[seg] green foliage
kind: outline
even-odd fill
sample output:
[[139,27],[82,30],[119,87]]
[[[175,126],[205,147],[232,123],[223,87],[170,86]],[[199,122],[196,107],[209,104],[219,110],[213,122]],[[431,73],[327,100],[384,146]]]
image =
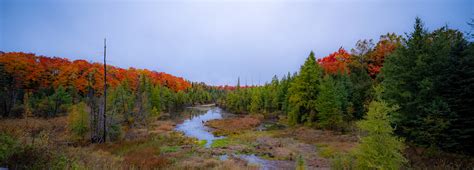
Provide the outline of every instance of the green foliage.
[[61,154],[53,152],[48,148],[41,145],[21,145],[17,140],[10,136],[4,133],[0,133],[0,167],[6,167],[12,169],[66,169],[67,166],[71,161]]
[[[33,97],[32,101],[33,111],[34,114],[39,116],[46,117],[50,117],[59,116],[66,113],[67,112],[69,107],[72,102],[72,98],[70,94],[66,91],[66,89],[61,86],[60,86],[56,89],[52,90],[53,92],[54,93],[48,92],[51,90],[45,90]],[[52,94],[50,95],[48,97],[48,94]]]
[[318,155],[324,158],[332,158],[338,153],[333,147],[329,146],[318,146],[319,150]]
[[303,170],[307,169],[305,163],[304,159],[300,154],[297,158],[296,164],[296,168],[294,169],[299,170]]
[[343,122],[343,114],[342,99],[341,101],[342,96],[338,93],[337,89],[337,85],[333,78],[328,74],[321,82],[319,89],[321,90],[316,100],[316,107],[318,112],[317,116],[319,120],[318,124],[322,127],[332,129],[337,129],[341,127]]
[[153,117],[159,117],[160,115],[160,113],[156,107],[153,107],[150,111],[150,116]]
[[332,158],[331,161],[331,168],[334,169],[355,169],[354,164],[355,166],[355,159],[353,155],[351,154],[336,153]]
[[219,148],[228,146],[230,141],[229,138],[223,138],[214,140],[213,141],[211,144],[211,147],[215,148]]
[[373,81],[367,72],[367,66],[355,59],[349,66],[350,71],[349,78],[351,82],[351,89],[352,89],[350,97],[350,101],[352,105],[350,108],[350,112],[352,113],[352,117],[356,119],[362,119],[367,111],[365,105],[369,103],[371,99],[372,87]]
[[82,102],[72,106],[71,107],[68,117],[68,125],[69,129],[74,135],[75,136],[83,139],[84,140],[86,135],[89,131],[90,130],[89,123],[89,114],[86,110],[86,104]]
[[409,34],[402,46],[386,59],[382,72],[383,80],[382,84],[386,90],[384,97],[389,103],[398,104],[400,109],[394,116],[398,126],[397,133],[405,137],[409,141],[425,147],[437,147],[447,151],[463,151],[467,153],[473,153],[473,126],[474,120],[472,116],[474,101],[472,97],[474,93],[474,59],[472,42],[467,42],[461,32],[443,27],[432,32],[426,31],[421,21],[418,17],[413,32]]
[[13,154],[14,154],[18,146],[18,144],[15,139],[14,139],[10,136],[4,133],[0,133],[0,166],[4,165],[6,162],[4,161],[11,156]]
[[219,105],[230,111],[237,113],[281,113],[285,114],[288,110],[288,89],[292,79],[289,73],[288,76],[284,76],[280,81],[277,76],[274,76],[271,83],[267,83],[262,86],[240,87],[226,93],[224,102],[219,102]]
[[[107,135],[111,141],[116,141],[120,139],[122,135],[122,125],[118,122],[110,122],[107,131]],[[113,119],[113,116],[112,118],[109,119]]]
[[124,82],[120,84],[115,88],[109,88],[108,96],[108,102],[107,100],[108,105],[107,109],[108,116],[115,118],[120,118],[120,117],[128,121],[131,116],[132,116],[131,113],[134,105],[135,99],[129,86],[128,85],[127,81],[124,81]]
[[198,142],[198,146],[203,147],[205,147],[206,143],[207,145],[207,140],[199,140]]
[[406,161],[402,154],[404,147],[403,141],[399,138],[394,136],[393,129],[390,124],[389,114],[394,112],[398,107],[389,107],[387,102],[375,100],[370,103],[368,112],[364,120],[359,121],[357,124],[360,129],[366,133],[366,136],[362,137],[361,141],[355,150],[356,166],[359,169],[400,169],[401,165],[405,163]]
[[176,152],[182,149],[178,146],[163,146],[161,147],[160,148],[160,153],[165,153]]
[[5,65],[2,63],[0,63],[0,97],[0,103],[2,103],[0,106],[0,114],[2,117],[6,117],[11,116],[11,110],[15,102],[15,95],[17,90],[15,90],[14,85],[14,79],[12,75],[8,73],[5,69]]
[[53,110],[52,115],[48,115],[49,117],[53,116],[57,116],[57,114],[66,112],[69,105],[72,101],[71,95],[65,91],[67,90],[61,86],[59,86],[55,91],[55,92],[51,97],[50,95],[50,100],[52,100],[53,108],[52,106]]
[[262,109],[263,111],[264,104],[261,92],[261,88],[258,88],[254,90],[253,91],[251,99],[250,109],[249,109],[251,113],[259,113]]
[[288,91],[289,95],[289,104],[290,110],[288,114],[289,123],[293,125],[300,123],[310,123],[315,120],[316,114],[316,99],[319,92],[319,88],[320,80],[322,76],[322,70],[317,62],[312,51],[302,66],[301,66],[299,74],[295,77],[293,82],[292,82]]

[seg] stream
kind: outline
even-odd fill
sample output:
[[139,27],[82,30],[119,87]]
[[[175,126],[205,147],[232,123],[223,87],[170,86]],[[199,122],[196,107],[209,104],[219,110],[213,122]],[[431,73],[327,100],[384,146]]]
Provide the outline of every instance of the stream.
[[[210,148],[213,141],[217,139],[221,139],[226,137],[220,136],[215,136],[211,133],[212,129],[204,125],[205,122],[211,120],[220,119],[233,116],[232,114],[224,112],[221,108],[217,107],[190,107],[184,111],[185,120],[181,123],[176,126],[176,130],[182,132],[187,136],[196,138],[199,140],[206,140],[205,148]],[[272,162],[273,161],[263,159],[255,155],[237,154],[230,155],[220,155],[219,158],[221,160],[226,160],[232,157],[239,158],[246,161],[250,164],[257,165],[263,170],[272,169],[276,168]]]
[[[218,119],[222,119],[223,117],[222,112],[223,112],[221,108],[215,107],[209,107],[207,111],[207,112],[200,114],[191,114],[190,118],[185,119],[183,123],[181,123],[176,126],[176,130],[182,132],[187,136],[196,138],[199,140],[206,140],[206,147],[209,148],[214,140],[224,138],[215,136],[210,132],[210,128],[204,125],[205,122],[211,120]],[[202,110],[204,108],[189,108],[186,110],[198,109]]]

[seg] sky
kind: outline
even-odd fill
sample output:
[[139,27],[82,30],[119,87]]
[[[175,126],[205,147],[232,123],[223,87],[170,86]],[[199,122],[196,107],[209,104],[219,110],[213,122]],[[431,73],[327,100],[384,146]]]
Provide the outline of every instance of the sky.
[[124,68],[133,67],[165,72],[197,82],[204,82],[211,85],[235,85],[239,76],[242,85],[263,84],[275,75],[280,77],[288,72],[298,71],[300,66],[312,50],[319,59],[342,47],[350,51],[359,39],[378,39],[380,35],[392,32],[402,35],[411,31],[416,17],[420,17],[428,29],[432,30],[445,25],[463,31],[470,31],[471,27],[467,24],[474,16],[474,1],[470,0],[368,0],[364,1],[346,0],[133,0],[0,0],[0,51],[9,52],[27,52],[42,55],[68,58],[72,60],[81,59],[94,62],[102,62],[103,52],[103,39],[107,37],[107,63]]

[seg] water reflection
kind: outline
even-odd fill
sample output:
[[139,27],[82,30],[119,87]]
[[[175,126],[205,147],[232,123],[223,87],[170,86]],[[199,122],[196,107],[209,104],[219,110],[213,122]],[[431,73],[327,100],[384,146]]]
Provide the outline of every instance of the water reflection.
[[211,133],[209,128],[204,125],[204,122],[211,120],[218,119],[222,119],[222,109],[215,107],[211,107],[206,110],[208,111],[206,111],[201,109],[189,109],[184,116],[188,117],[183,121],[185,122],[182,123],[177,125],[176,130],[183,132],[186,136],[194,137],[198,139],[199,140],[206,140],[207,142],[205,146],[210,148],[210,146],[214,140],[219,139],[224,137],[217,137],[215,136]]

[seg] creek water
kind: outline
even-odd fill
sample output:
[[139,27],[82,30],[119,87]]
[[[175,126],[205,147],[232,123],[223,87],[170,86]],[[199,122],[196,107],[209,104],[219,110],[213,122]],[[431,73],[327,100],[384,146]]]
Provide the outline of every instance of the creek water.
[[[184,116],[184,121],[176,126],[176,130],[182,132],[187,136],[196,138],[199,140],[205,140],[206,142],[205,148],[209,148],[214,140],[224,138],[226,137],[212,135],[212,129],[206,126],[205,127],[205,122],[210,120],[221,119],[229,117],[233,117],[234,115],[224,112],[221,108],[217,107],[192,107],[186,109],[181,115],[181,120]],[[267,160],[253,154],[232,154],[228,155],[226,154],[224,155],[220,155],[219,158],[221,160],[226,160],[231,157],[241,159],[246,161],[250,164],[259,166],[261,170],[274,169],[278,169],[278,165],[276,161]]]
[[215,107],[209,107],[207,108],[190,108],[186,109],[190,116],[181,123],[176,126],[176,130],[182,132],[187,136],[196,138],[199,140],[206,140],[206,147],[209,148],[214,140],[224,138],[222,137],[214,136],[211,132],[210,128],[203,124],[207,121],[217,119],[223,119],[223,112],[221,108]]

